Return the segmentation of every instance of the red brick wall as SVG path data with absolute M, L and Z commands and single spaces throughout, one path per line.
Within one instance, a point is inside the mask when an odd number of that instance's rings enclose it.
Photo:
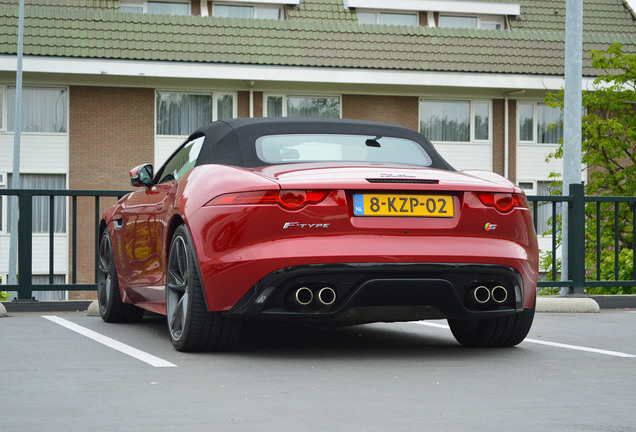
M 245 91 L 239 91 L 237 94 L 237 114 L 238 118 L 245 118 L 249 117 L 249 92 Z
M 239 91 L 237 99 L 237 113 L 239 118 L 249 118 L 249 91 Z M 256 117 L 263 117 L 263 92 L 254 91 L 253 94 L 254 111 L 253 116 Z
M 513 182 L 517 182 L 516 175 L 517 158 L 516 145 L 516 100 L 509 100 L 508 109 L 509 116 L 508 145 L 508 179 Z
M 418 115 L 418 98 L 409 96 L 384 96 L 343 94 L 342 97 L 342 117 L 350 119 L 359 119 L 389 122 L 401 125 L 417 131 L 419 122 Z
M 504 116 L 505 108 L 505 104 L 503 99 L 495 99 L 493 102 L 493 134 L 492 138 L 493 142 L 493 162 L 492 171 L 504 176 L 504 164 L 505 166 L 504 158 L 505 136 L 505 120 Z
M 428 16 L 427 12 L 419 12 L 419 25 L 422 26 L 428 26 Z
M 152 162 L 154 158 L 154 90 L 147 89 L 93 87 L 72 86 L 70 90 L 69 123 L 69 189 L 130 190 L 128 172 L 132 167 L 147 162 Z M 78 198 L 77 283 L 92 283 L 94 279 L 94 254 L 95 248 L 94 215 L 94 198 Z M 95 292 L 71 292 L 71 299 L 94 298 Z M 102 199 L 100 214 L 115 200 Z
M 254 117 L 263 117 L 263 109 L 264 111 L 263 104 L 264 100 L 263 99 L 263 92 L 255 92 L 253 93 L 254 105 Z

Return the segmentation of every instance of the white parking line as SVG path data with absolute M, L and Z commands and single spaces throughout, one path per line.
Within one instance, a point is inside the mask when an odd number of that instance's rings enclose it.
M 176 365 L 157 357 L 132 347 L 96 332 L 83 327 L 62 318 L 53 315 L 51 316 L 41 316 L 48 320 L 91 339 L 102 344 L 134 358 L 142 361 L 155 367 L 177 367 Z
M 539 340 L 526 338 L 523 342 L 531 343 L 561 348 L 589 352 L 606 355 L 625 358 L 636 358 L 636 355 L 613 351 L 604 350 L 593 348 L 572 345 Z M 422 321 L 413 322 L 413 323 L 421 325 L 439 328 L 449 329 L 448 325 L 441 324 Z
M 636 358 L 636 355 L 632 355 L 630 354 L 613 351 L 604 350 L 586 347 L 564 344 L 526 338 L 524 341 L 525 342 L 550 346 L 581 351 L 589 352 L 607 355 L 625 358 Z

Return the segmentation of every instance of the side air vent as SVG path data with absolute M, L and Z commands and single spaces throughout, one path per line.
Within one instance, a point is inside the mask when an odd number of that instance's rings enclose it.
M 365 179 L 371 183 L 402 183 L 402 184 L 406 183 L 411 184 L 439 184 L 439 180 L 417 179 L 410 179 L 398 178 L 400 179 L 392 178 L 383 178 L 379 179 Z

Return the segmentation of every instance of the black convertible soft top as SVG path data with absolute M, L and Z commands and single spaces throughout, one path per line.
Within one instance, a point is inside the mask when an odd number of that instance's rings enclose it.
M 298 134 L 337 134 L 383 136 L 407 139 L 419 143 L 430 157 L 432 161 L 430 167 L 447 170 L 454 171 L 453 167 L 444 160 L 424 136 L 407 128 L 389 123 L 359 120 L 337 119 L 291 118 L 241 118 L 214 122 L 199 129 L 191 135 L 191 139 L 205 134 L 205 142 L 195 165 L 214 164 L 220 164 L 244 167 L 254 167 L 270 165 L 257 157 L 255 142 L 259 137 L 269 135 Z

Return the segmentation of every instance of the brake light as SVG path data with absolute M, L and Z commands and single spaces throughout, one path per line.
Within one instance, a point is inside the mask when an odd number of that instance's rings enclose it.
M 318 190 L 282 190 L 278 191 L 256 191 L 222 195 L 211 200 L 207 205 L 256 205 L 277 204 L 285 209 L 296 210 L 301 208 L 309 204 L 316 204 L 322 201 L 329 195 L 330 191 Z
M 516 193 L 476 193 L 477 196 L 484 205 L 495 208 L 502 213 L 506 213 L 517 207 L 520 208 L 529 208 L 525 195 Z

